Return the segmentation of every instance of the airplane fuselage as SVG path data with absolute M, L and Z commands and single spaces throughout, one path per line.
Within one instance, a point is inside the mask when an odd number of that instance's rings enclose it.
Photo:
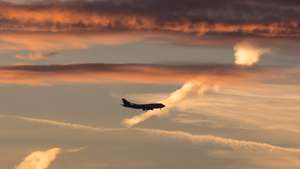
M 164 108 L 165 106 L 165 105 L 161 103 L 157 103 L 143 104 L 138 104 L 132 103 L 126 100 L 127 99 L 122 99 L 123 103 L 122 106 L 130 108 L 138 109 L 142 109 L 144 111 L 158 109 Z

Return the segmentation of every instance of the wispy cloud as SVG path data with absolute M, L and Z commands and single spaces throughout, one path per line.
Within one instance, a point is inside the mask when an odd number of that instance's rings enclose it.
M 218 146 L 223 146 L 226 148 L 230 148 L 234 150 L 258 151 L 275 151 L 273 152 L 280 151 L 296 153 L 300 153 L 300 149 L 296 148 L 291 148 L 276 146 L 270 144 L 252 141 L 248 141 L 233 139 L 220 137 L 209 135 L 199 135 L 181 131 L 172 131 L 156 129 L 135 128 L 135 130 L 141 131 L 146 133 L 149 134 L 166 137 L 170 137 L 181 140 L 189 141 L 193 143 L 206 144 L 214 144 Z
M 225 128 L 234 128 L 252 130 L 271 131 L 280 131 L 281 134 L 288 133 L 298 134 L 300 128 L 298 121 L 300 117 L 297 112 L 300 112 L 300 95 L 299 93 L 300 89 L 298 85 L 278 84 L 261 84 L 254 87 L 242 87 L 230 86 L 222 87 L 217 91 L 212 91 L 200 97 L 189 97 L 176 106 L 178 112 L 172 119 L 178 123 L 182 123 L 192 125 L 222 129 Z
M 15 33 L 0 33 L 0 46 L 1 52 L 17 52 L 16 58 L 20 59 L 39 60 L 44 60 L 51 56 L 64 52 L 77 49 L 86 49 L 92 46 L 99 45 L 118 45 L 140 41 L 144 39 L 157 36 L 153 34 L 125 33 L 80 33 L 80 35 L 72 33 Z M 20 51 L 25 51 L 28 53 L 20 53 Z
M 52 56 L 58 54 L 55 52 L 47 52 L 43 53 L 37 52 L 36 53 L 22 54 L 17 54 L 16 57 L 17 59 L 28 60 L 34 61 L 41 60 L 47 60 L 49 56 Z
M 118 131 L 120 129 L 110 128 L 112 129 L 106 128 L 101 128 L 84 125 L 72 123 L 63 122 L 59 121 L 51 120 L 42 119 L 26 117 L 21 116 L 7 115 L 0 115 L 0 118 L 8 118 L 21 120 L 31 122 L 37 123 L 50 125 L 53 126 L 68 128 L 83 130 L 86 130 L 100 132 L 114 131 Z

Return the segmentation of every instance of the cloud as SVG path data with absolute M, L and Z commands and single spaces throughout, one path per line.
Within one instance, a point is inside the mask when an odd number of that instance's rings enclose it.
M 31 153 L 27 156 L 24 159 L 15 169 L 47 169 L 51 164 L 57 157 L 59 155 L 63 153 L 73 153 L 78 152 L 84 149 L 84 147 L 79 147 L 81 148 L 72 149 L 68 150 L 64 150 L 60 148 L 54 148 L 44 151 L 36 151 Z
M 203 35 L 204 34 L 225 34 L 229 35 L 234 34 L 251 35 L 269 37 L 299 37 L 299 21 L 297 17 L 300 13 L 299 4 L 292 6 L 286 3 L 280 3 L 280 5 L 268 5 L 268 3 L 255 0 L 247 1 L 242 3 L 239 1 L 228 1 L 212 0 L 211 2 L 195 0 L 184 1 L 174 0 L 171 4 L 169 0 L 133 0 L 119 1 L 114 0 L 110 1 L 77 1 L 59 2 L 53 3 L 49 2 L 22 4 L 1 3 L 0 7 L 1 11 L 0 20 L 0 30 L 5 31 L 26 31 L 33 32 L 46 31 L 57 32 L 80 31 L 138 31 L 167 32 L 183 33 Z
M 271 50 L 267 48 L 260 47 L 253 43 L 254 42 L 246 41 L 241 41 L 243 42 L 239 42 L 234 46 L 235 54 L 235 64 L 240 65 L 251 66 L 257 63 L 263 55 L 270 52 Z
M 44 151 L 37 151 L 32 153 L 25 157 L 25 159 L 15 168 L 18 169 L 47 169 L 52 162 L 56 159 L 58 155 L 62 153 L 62 149 L 58 148 L 54 148 Z
M 229 81 L 238 85 L 244 81 L 258 80 L 264 78 L 271 78 L 270 73 L 276 72 L 280 75 L 284 76 L 289 69 L 282 69 L 274 67 L 263 67 L 247 68 L 231 65 L 184 65 L 178 66 L 174 65 L 128 64 L 96 64 L 80 64 L 58 65 L 23 65 L 0 67 L 0 84 L 38 85 L 54 85 L 80 83 L 86 84 L 121 83 L 159 84 L 181 84 L 194 79 L 201 81 L 203 80 L 207 82 L 212 81 L 216 83 L 226 83 Z

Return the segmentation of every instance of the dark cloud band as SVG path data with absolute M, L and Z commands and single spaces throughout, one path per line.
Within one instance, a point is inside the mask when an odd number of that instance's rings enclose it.
M 5 84 L 45 85 L 66 84 L 81 83 L 85 84 L 90 83 L 94 84 L 113 83 L 129 83 L 152 84 L 180 84 L 190 80 L 198 80 L 216 83 L 238 83 L 242 81 L 247 81 L 268 78 L 274 72 L 280 72 L 281 69 L 269 67 L 243 67 L 231 65 L 184 65 L 180 66 L 172 65 L 158 65 L 136 64 L 75 64 L 71 65 L 30 65 L 1 67 L 0 70 L 0 83 Z
M 189 0 L 185 1 L 175 0 L 127 0 L 123 1 L 115 0 L 110 1 L 72 1 L 51 3 L 46 1 L 42 3 L 22 4 L 17 5 L 15 4 L 4 3 L 0 4 L 0 29 L 8 31 L 142 31 L 165 32 L 173 32 L 199 34 L 225 34 L 248 35 L 275 37 L 291 37 L 295 38 L 300 36 L 300 6 L 298 2 L 294 1 L 289 2 L 277 0 L 272 3 L 268 0 L 259 1 L 255 0 L 240 1 L 218 0 L 207 1 L 201 0 Z

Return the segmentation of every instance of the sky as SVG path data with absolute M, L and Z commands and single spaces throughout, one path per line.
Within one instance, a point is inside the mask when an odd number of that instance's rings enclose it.
M 180 169 L 184 168 L 191 169 L 300 169 L 300 56 L 300 2 L 296 0 L 106 0 L 1 0 L 0 5 L 0 119 L 0 169 L 9 169 Z M 121 97 L 136 103 L 164 103 L 166 108 L 147 111 L 129 109 L 121 106 Z

